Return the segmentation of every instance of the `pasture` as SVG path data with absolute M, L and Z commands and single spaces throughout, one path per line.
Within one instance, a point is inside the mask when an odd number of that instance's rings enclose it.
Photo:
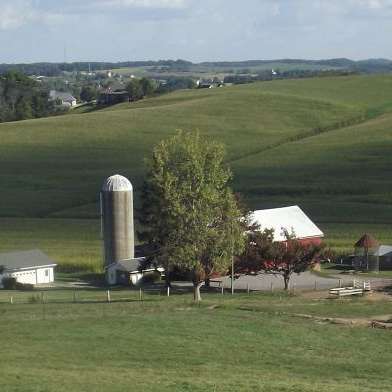
M 6 302 L 10 293 L 0 292 L 0 306 L 2 333 L 2 360 L 0 364 L 1 390 L 6 392 L 67 391 L 117 391 L 132 390 L 155 391 L 267 391 L 330 392 L 334 391 L 351 392 L 389 391 L 392 380 L 389 365 L 392 360 L 390 331 L 358 326 L 337 325 L 299 317 L 297 313 L 332 317 L 361 318 L 390 313 L 391 303 L 388 299 L 376 302 L 369 299 L 326 300 L 276 294 L 228 295 L 204 294 L 204 302 L 199 306 L 193 304 L 189 294 L 167 297 L 149 294 L 140 302 L 135 292 L 124 290 L 113 294 L 114 299 L 127 298 L 127 301 L 104 303 L 104 292 L 88 290 L 78 292 L 78 303 L 70 303 L 71 291 L 48 292 L 50 303 L 28 303 L 32 293 L 19 293 L 13 305 Z
M 153 145 L 180 129 L 198 130 L 204 135 L 225 143 L 228 152 L 227 159 L 234 173 L 233 189 L 241 194 L 251 208 L 263 208 L 299 204 L 326 233 L 330 244 L 339 252 L 350 251 L 351 245 L 363 231 L 369 231 L 385 243 L 392 243 L 390 224 L 392 217 L 391 197 L 392 185 L 390 176 L 392 137 L 392 76 L 376 75 L 275 81 L 213 89 L 180 91 L 130 104 L 122 104 L 94 112 L 0 124 L 0 184 L 2 191 L 0 210 L 1 227 L 0 231 L 1 249 L 6 250 L 40 247 L 62 264 L 86 265 L 84 269 L 99 270 L 100 253 L 98 211 L 98 193 L 104 178 L 117 172 L 130 178 L 136 191 L 136 208 L 139 204 L 138 195 L 145 171 L 144 159 L 150 155 Z

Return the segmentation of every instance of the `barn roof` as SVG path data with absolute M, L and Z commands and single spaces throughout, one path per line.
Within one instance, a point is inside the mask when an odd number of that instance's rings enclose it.
M 377 248 L 379 245 L 378 241 L 371 235 L 366 233 L 355 243 L 354 247 L 359 248 Z
M 116 269 L 121 271 L 133 273 L 131 272 L 139 272 L 142 267 L 142 263 L 145 259 L 144 257 L 140 257 L 138 258 L 128 259 L 119 261 L 113 264 L 114 265 L 116 266 Z
M 72 93 L 66 92 L 62 92 L 54 90 L 51 90 L 49 94 L 50 94 L 50 98 L 54 100 L 57 99 L 61 99 L 68 102 L 74 101 L 77 99 L 70 94 Z
M 384 256 L 390 254 L 392 254 L 392 246 L 386 245 L 380 245 L 376 253 L 376 256 Z
M 7 253 L 0 253 L 0 266 L 4 266 L 8 270 L 28 269 L 32 268 L 41 267 L 56 266 L 56 263 L 51 260 L 47 255 L 38 249 L 32 250 L 11 252 Z
M 252 222 L 259 224 L 261 230 L 268 229 L 274 229 L 274 241 L 285 241 L 284 229 L 289 232 L 293 231 L 298 239 L 312 238 L 317 237 L 324 237 L 323 233 L 300 208 L 301 207 L 295 205 L 287 207 L 261 210 L 257 210 L 252 213 L 251 218 Z

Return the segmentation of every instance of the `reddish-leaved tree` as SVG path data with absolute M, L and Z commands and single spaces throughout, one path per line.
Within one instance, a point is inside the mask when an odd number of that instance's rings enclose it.
M 324 249 L 324 245 L 305 244 L 295 238 L 295 233 L 289 233 L 286 229 L 285 232 L 286 241 L 282 242 L 273 242 L 273 230 L 266 230 L 262 231 L 255 230 L 248 232 L 248 238 L 245 251 L 237 260 L 236 265 L 236 274 L 257 274 L 262 272 L 266 272 L 282 276 L 284 283 L 285 290 L 288 290 L 290 279 L 293 273 L 302 273 L 319 261 L 323 257 Z

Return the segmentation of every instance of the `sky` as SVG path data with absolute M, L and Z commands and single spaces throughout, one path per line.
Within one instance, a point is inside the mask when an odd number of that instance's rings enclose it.
M 55 62 L 68 61 L 110 61 L 176 59 L 186 59 L 194 62 L 290 58 L 317 59 L 345 57 L 353 59 L 380 58 L 392 58 L 392 0 L 60 0 L 0 0 L 0 63 L 34 62 L 45 61 Z

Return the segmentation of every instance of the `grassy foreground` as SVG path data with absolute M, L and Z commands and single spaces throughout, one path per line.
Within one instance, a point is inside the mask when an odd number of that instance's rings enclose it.
M 389 391 L 392 380 L 390 365 L 392 358 L 392 342 L 388 331 L 357 327 L 340 326 L 321 323 L 296 317 L 295 313 L 319 314 L 331 316 L 361 317 L 391 312 L 391 303 L 387 301 L 372 303 L 365 299 L 341 301 L 317 300 L 268 294 L 236 295 L 232 297 L 205 293 L 203 305 L 194 306 L 188 294 L 168 298 L 148 294 L 143 301 L 137 301 L 135 292 L 123 291 L 115 295 L 134 299 L 129 302 L 91 303 L 6 304 L 9 293 L 0 292 L 0 305 L 2 340 L 2 358 L 0 362 L 1 390 L 5 392 L 98 391 L 250 391 L 345 392 Z M 59 291 L 52 299 L 62 300 L 71 294 Z M 103 293 L 81 292 L 85 299 L 94 295 L 103 297 Z

